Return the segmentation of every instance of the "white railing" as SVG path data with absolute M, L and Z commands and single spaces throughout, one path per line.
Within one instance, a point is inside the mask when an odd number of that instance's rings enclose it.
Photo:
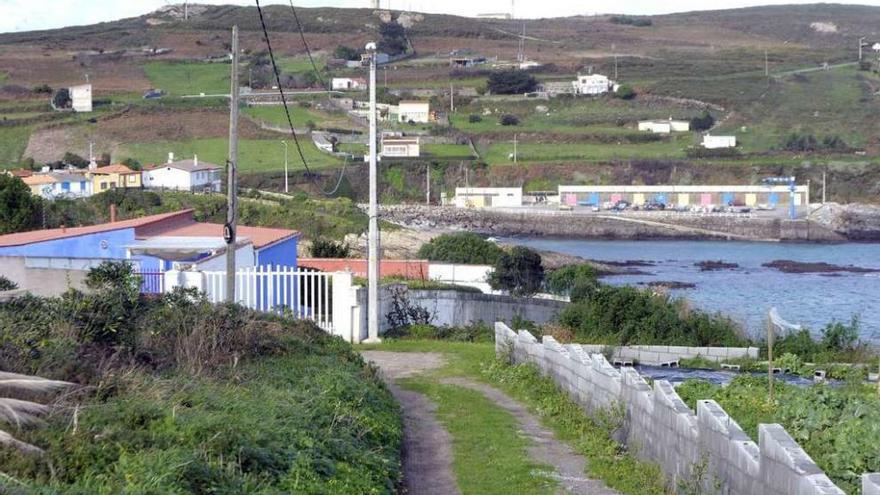
M 332 273 L 301 271 L 288 267 L 261 266 L 237 270 L 235 277 L 235 296 L 236 302 L 246 307 L 260 311 L 291 315 L 300 319 L 309 319 L 325 330 L 332 331 L 333 327 L 332 300 Z M 204 291 L 210 301 L 216 303 L 224 301 L 226 297 L 226 271 L 207 271 L 203 272 L 204 278 Z

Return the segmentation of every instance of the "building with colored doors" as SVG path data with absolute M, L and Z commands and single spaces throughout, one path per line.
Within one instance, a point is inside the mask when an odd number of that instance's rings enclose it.
M 625 201 L 635 205 L 650 203 L 661 203 L 668 206 L 726 206 L 731 205 L 755 207 L 759 205 L 765 205 L 769 207 L 788 206 L 791 196 L 789 187 L 785 185 L 655 185 L 646 186 L 636 185 L 631 186 L 621 185 L 559 185 L 558 190 L 560 203 L 571 206 L 588 206 Z M 793 199 L 796 206 L 809 204 L 809 193 L 807 185 L 798 185 Z

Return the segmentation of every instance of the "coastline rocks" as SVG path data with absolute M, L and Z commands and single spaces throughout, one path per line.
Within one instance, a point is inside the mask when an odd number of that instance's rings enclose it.
M 880 272 L 878 269 L 867 268 L 850 265 L 845 266 L 835 265 L 823 262 L 803 262 L 788 260 L 775 260 L 771 262 L 762 264 L 763 267 L 776 269 L 784 273 L 818 273 L 825 274 L 845 272 L 852 273 L 871 273 Z
M 721 260 L 706 260 L 695 263 L 694 266 L 700 267 L 700 271 L 714 271 L 736 269 L 740 266 L 736 263 L 728 263 Z
M 655 289 L 671 290 L 688 289 L 696 289 L 696 284 L 688 282 L 672 281 L 651 281 L 646 284 L 648 288 Z

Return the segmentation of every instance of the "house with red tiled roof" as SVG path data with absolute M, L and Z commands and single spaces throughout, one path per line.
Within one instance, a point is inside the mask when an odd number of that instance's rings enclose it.
M 93 181 L 92 190 L 96 193 L 102 192 L 110 189 L 123 188 L 138 188 L 142 187 L 141 172 L 130 169 L 128 166 L 121 164 L 114 164 L 101 167 L 92 168 L 87 171 L 87 176 Z
M 24 266 L 44 269 L 54 267 L 67 270 L 86 270 L 108 260 L 130 260 L 141 273 L 156 273 L 171 269 L 225 270 L 226 243 L 223 238 L 223 224 L 196 222 L 191 209 L 168 213 L 83 227 L 66 227 L 0 235 L 0 272 L 4 272 L 4 263 L 10 263 L 12 259 L 23 262 Z M 299 232 L 286 229 L 240 226 L 237 231 L 236 258 L 237 267 L 278 266 L 296 268 Z M 23 288 L 29 287 L 27 281 L 13 278 Z M 27 278 L 26 269 L 23 278 Z

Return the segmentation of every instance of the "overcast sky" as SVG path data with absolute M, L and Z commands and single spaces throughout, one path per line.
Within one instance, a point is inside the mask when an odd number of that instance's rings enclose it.
M 141 15 L 168 4 L 181 3 L 181 0 L 0 0 L 0 32 L 33 30 L 94 23 Z M 612 2 L 605 2 L 577 0 L 516 0 L 516 15 L 523 17 L 544 17 L 604 13 L 655 14 L 696 10 L 733 8 L 769 4 L 816 3 L 805 0 L 619 0 Z M 510 12 L 511 0 L 381 0 L 384 8 L 389 6 L 396 10 L 411 10 L 469 15 L 491 12 Z M 301 6 L 365 7 L 370 4 L 369 0 L 295 0 L 294 5 Z M 212 1 L 204 0 L 197 3 L 254 5 L 254 1 L 240 0 Z M 844 3 L 880 6 L 880 0 L 851 0 Z M 262 0 L 261 4 L 282 3 L 287 4 L 287 0 Z

